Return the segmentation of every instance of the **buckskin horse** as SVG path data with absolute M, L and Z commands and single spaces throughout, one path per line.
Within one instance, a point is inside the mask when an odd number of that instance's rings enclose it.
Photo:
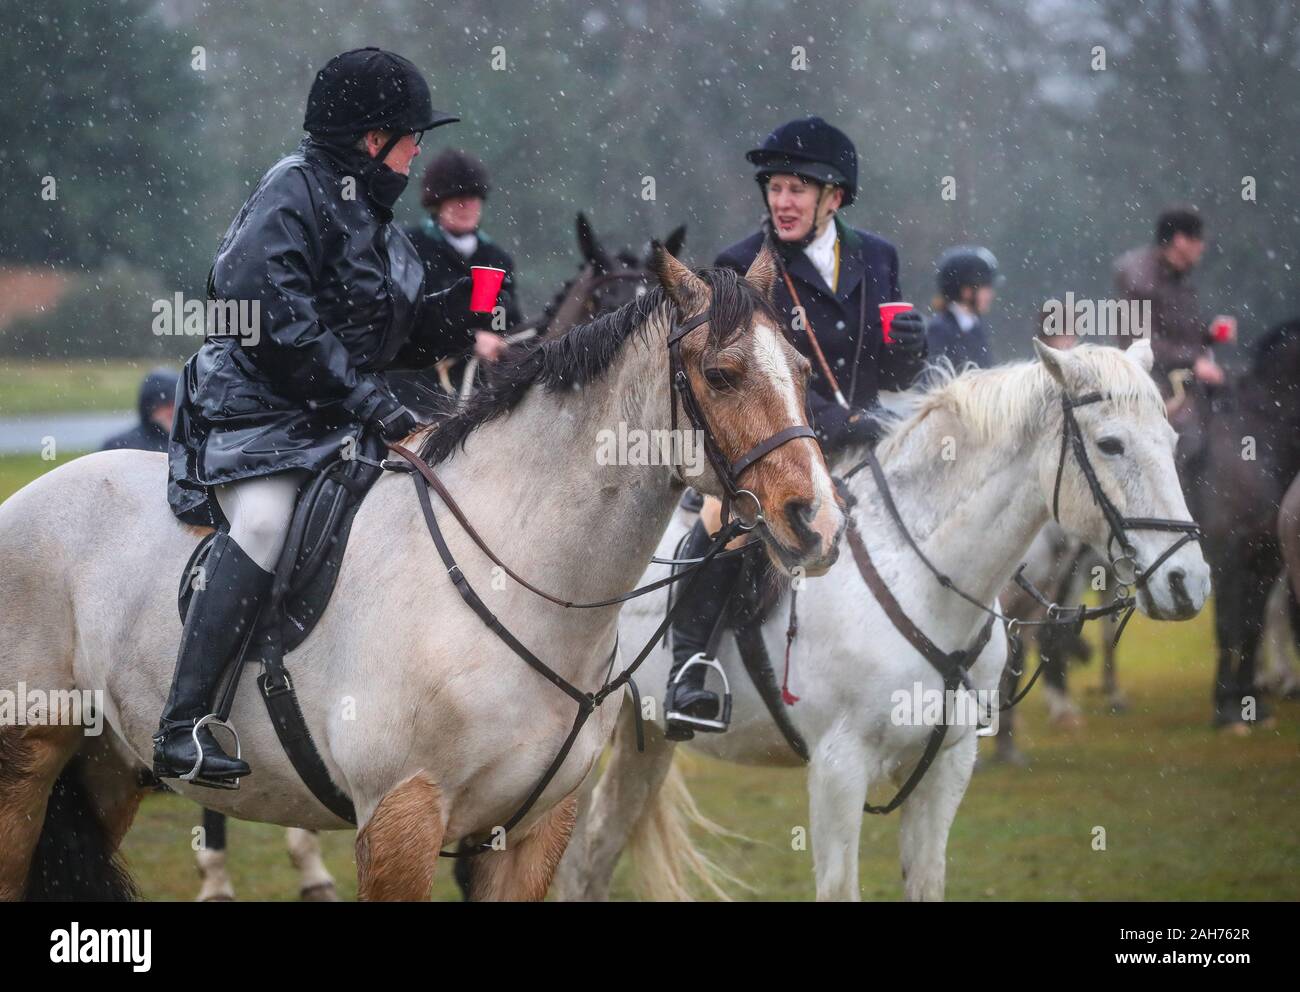
M 1197 546 L 1174 466 L 1175 436 L 1150 373 L 1151 351 L 1145 340 L 1124 351 L 1087 345 L 1060 353 L 1036 341 L 1038 361 L 969 372 L 909 399 L 913 412 L 887 432 L 872 471 L 851 474 L 850 554 L 798 592 L 798 628 L 787 663 L 789 697 L 756 689 L 732 640 L 722 641 L 720 658 L 733 692 L 732 726 L 725 734 L 697 734 L 688 747 L 718 758 L 750 765 L 809 766 L 810 828 L 818 900 L 859 899 L 858 856 L 862 815 L 901 808 L 901 856 L 905 896 L 913 901 L 944 897 L 947 835 L 970 779 L 976 751 L 976 721 L 945 716 L 951 727 L 899 717 L 916 711 L 918 691 L 990 692 L 998 686 L 1008 648 L 1002 627 L 992 623 L 998 597 L 1039 529 L 1054 515 L 1066 532 L 1096 548 L 1136 590 L 1136 607 L 1156 619 L 1181 620 L 1197 614 L 1209 593 L 1209 570 Z M 656 897 L 684 896 L 691 872 L 718 893 L 717 874 L 694 847 L 683 814 L 694 810 L 658 724 L 646 724 L 646 754 L 636 753 L 634 709 L 625 703 L 610 760 L 589 793 L 555 887 L 563 899 L 604 899 L 622 848 L 631 840 L 639 871 Z M 787 646 L 787 595 L 761 626 L 761 641 L 778 668 Z M 633 603 L 624 613 L 621 629 L 630 641 L 652 629 L 663 599 Z M 660 649 L 646 666 L 646 684 L 663 686 L 671 657 Z M 868 789 L 893 782 L 893 800 L 868 807 Z M 668 555 L 688 525 L 679 520 L 668 531 L 658 553 Z M 779 730 L 772 709 L 781 707 L 790 731 Z M 956 458 L 940 457 L 946 444 L 955 444 Z
M 762 252 L 744 278 L 716 269 L 694 274 L 661 249 L 654 258 L 661 286 L 615 312 L 511 358 L 463 412 L 408 440 L 419 445 L 410 472 L 385 473 L 357 511 L 330 607 L 286 664 L 327 775 L 355 812 L 358 894 L 363 899 L 427 899 L 440 849 L 468 837 L 484 840 L 471 874 L 476 898 L 542 899 L 572 829 L 576 790 L 596 760 L 618 717 L 617 705 L 596 705 L 627 685 L 617 645 L 618 605 L 570 610 L 500 576 L 443 495 L 454 496 L 484 546 L 505 550 L 513 566 L 576 604 L 629 592 L 658 541 L 686 483 L 732 501 L 778 569 L 822 572 L 833 563 L 845 515 L 803 413 L 808 365 L 785 341 L 769 301 L 776 270 L 771 252 Z M 91 737 L 65 719 L 0 729 L 0 897 L 127 898 L 130 883 L 114 856 L 139 804 L 158 710 L 167 690 L 181 630 L 176 615 L 176 581 L 201 534 L 170 517 L 165 504 L 165 459 L 159 454 L 115 451 L 80 458 L 37 479 L 0 506 L 0 687 L 102 690 L 105 733 Z M 249 680 L 244 679 L 231 712 L 253 771 L 235 790 L 204 793 L 202 804 L 239 818 L 316 829 L 349 829 L 353 823 L 325 806 L 294 771 Z M 675 465 L 597 464 L 598 434 L 621 421 L 646 432 L 688 425 L 702 435 L 709 464 L 689 481 Z M 479 590 L 479 605 L 526 638 L 530 661 L 486 623 L 464 589 Z M 195 786 L 176 781 L 177 792 L 198 799 Z
M 523 323 L 511 333 L 530 330 L 544 338 L 557 338 L 574 326 L 613 311 L 648 291 L 655 281 L 652 249 L 641 258 L 627 249 L 611 253 L 602 244 L 586 214 L 580 211 L 575 218 L 575 233 L 583 261 L 577 274 L 566 281 L 554 296 L 539 320 Z M 227 867 L 226 819 L 222 814 L 206 809 L 202 818 L 203 842 L 195 857 L 201 880 L 198 901 L 232 901 L 236 894 Z M 318 840 L 312 832 L 290 827 L 286 834 L 286 847 L 299 879 L 299 896 L 306 901 L 333 901 L 338 899 L 335 884 L 323 861 Z M 414 399 L 431 414 L 430 420 L 453 412 L 458 404 L 447 392 L 425 389 L 416 376 L 407 376 L 407 388 Z M 675 228 L 663 241 L 665 250 L 676 258 L 685 242 L 686 226 Z M 467 892 L 469 860 L 461 858 L 456 863 L 457 879 Z M 467 369 L 465 379 L 471 387 L 464 395 L 468 397 L 475 379 L 472 369 Z

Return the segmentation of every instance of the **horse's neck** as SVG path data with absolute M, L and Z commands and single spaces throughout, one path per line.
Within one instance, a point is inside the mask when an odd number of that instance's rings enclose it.
M 1227 442 L 1226 448 L 1238 459 L 1241 437 L 1250 436 L 1258 439 L 1259 446 L 1270 450 L 1275 462 L 1275 473 L 1280 482 L 1289 482 L 1300 469 L 1300 446 L 1295 442 L 1300 430 L 1300 411 L 1292 395 L 1279 396 L 1273 383 L 1262 381 L 1254 375 L 1245 378 L 1234 395 L 1235 407 L 1227 418 L 1207 409 L 1206 422 L 1219 430 Z
M 947 413 L 932 414 L 911 435 L 884 467 L 896 505 L 914 539 L 938 570 L 952 577 L 956 585 L 980 602 L 989 605 L 1010 580 L 1019 561 L 1048 516 L 1034 468 L 1035 441 L 978 445 Z M 933 619 L 953 629 L 970 626 L 983 615 L 940 586 L 906 544 L 878 494 L 868 472 L 862 472 L 856 486 L 858 523 L 872 547 L 883 545 L 894 550 L 897 570 L 914 577 L 941 607 Z M 960 437 L 957 457 L 946 461 L 941 455 L 946 437 Z
M 593 276 L 590 266 L 586 266 L 572 284 L 559 303 L 546 329 L 545 336 L 552 339 L 559 337 L 576 324 L 587 311 L 587 301 Z
M 665 465 L 598 464 L 603 430 L 617 432 L 621 421 L 630 430 L 665 430 L 669 422 L 666 324 L 653 316 L 642 340 L 627 340 L 607 370 L 594 382 L 578 389 L 549 390 L 535 385 L 513 411 L 474 430 L 464 447 L 436 469 L 488 545 L 519 573 L 548 592 L 578 601 L 602 599 L 631 590 L 659 541 L 682 489 Z M 567 610 L 564 622 L 576 627 L 613 625 L 613 610 Z

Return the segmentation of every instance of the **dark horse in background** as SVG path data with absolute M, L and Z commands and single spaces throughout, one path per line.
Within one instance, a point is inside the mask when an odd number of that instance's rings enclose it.
M 612 254 L 603 247 L 586 215 L 580 211 L 576 218 L 576 233 L 582 260 L 578 274 L 566 282 L 545 309 L 541 320 L 533 323 L 540 337 L 551 338 L 560 336 L 573 326 L 617 309 L 652 288 L 655 280 L 650 270 L 651 247 L 648 243 L 640 254 L 626 248 Z M 681 224 L 664 239 L 665 250 L 678 257 L 685 240 L 686 226 Z
M 513 334 L 528 328 L 537 331 L 534 340 L 557 338 L 573 327 L 619 308 L 653 287 L 656 279 L 649 267 L 651 246 L 639 254 L 627 249 L 611 253 L 603 247 L 585 213 L 576 214 L 576 232 L 582 260 L 577 274 L 564 283 L 537 320 L 525 321 L 505 333 Z M 203 816 L 204 839 L 196 854 L 202 883 L 199 901 L 228 901 L 234 898 L 233 886 L 226 870 L 226 816 L 206 809 Z M 323 862 L 316 833 L 291 827 L 285 834 L 290 858 L 299 875 L 300 898 L 309 901 L 334 901 L 338 898 L 334 882 Z M 455 409 L 455 397 L 425 389 L 420 398 L 420 414 L 435 416 Z M 679 258 L 687 230 L 684 224 L 673 230 L 663 242 L 669 253 Z M 468 861 L 460 859 L 456 863 L 456 878 L 466 892 Z M 484 374 L 491 375 L 490 365 Z
M 1258 693 L 1255 676 L 1256 655 L 1264 627 L 1267 597 L 1283 566 L 1278 534 L 1278 517 L 1283 495 L 1300 470 L 1300 318 L 1274 326 L 1254 346 L 1250 368 L 1243 374 L 1231 377 L 1225 386 L 1207 389 L 1195 384 L 1187 388 L 1183 401 L 1171 410 L 1171 421 L 1179 433 L 1179 471 L 1191 513 L 1204 530 L 1203 551 L 1212 569 L 1218 653 L 1214 690 L 1214 724 L 1237 733 L 1246 733 L 1252 721 L 1264 721 L 1271 715 Z

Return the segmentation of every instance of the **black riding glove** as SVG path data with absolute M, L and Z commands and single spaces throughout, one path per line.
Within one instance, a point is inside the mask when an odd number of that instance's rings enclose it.
M 376 377 L 371 376 L 362 379 L 361 383 L 343 400 L 343 407 L 358 420 L 377 431 L 384 440 L 397 440 L 410 434 L 418 425 L 416 418 Z
M 444 331 L 468 333 L 472 344 L 472 328 L 491 320 L 492 314 L 474 313 L 469 309 L 472 298 L 472 278 L 465 276 L 441 291 L 426 294 L 422 301 L 423 313 L 437 320 Z
M 871 410 L 860 408 L 845 409 L 833 404 L 828 404 L 815 419 L 815 428 L 824 451 L 830 454 L 836 454 L 848 447 L 863 445 L 874 447 L 883 432 L 880 424 Z
M 899 313 L 893 318 L 890 328 L 891 343 L 887 347 L 899 349 L 911 357 L 920 358 L 926 354 L 927 346 L 924 320 L 919 312 L 912 310 Z
M 844 438 L 845 445 L 863 445 L 874 447 L 879 440 L 882 433 L 881 425 L 870 409 L 854 408 L 849 413 L 845 423 Z

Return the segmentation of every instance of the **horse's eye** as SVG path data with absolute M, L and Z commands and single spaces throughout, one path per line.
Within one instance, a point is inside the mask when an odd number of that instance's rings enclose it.
M 1124 452 L 1124 446 L 1122 442 L 1114 438 L 1103 438 L 1098 440 L 1097 445 L 1100 451 L 1108 455 L 1122 455 Z
M 716 367 L 711 367 L 704 370 L 704 375 L 707 382 L 711 388 L 721 391 L 726 391 L 734 388 L 733 384 L 727 374 L 722 368 Z

